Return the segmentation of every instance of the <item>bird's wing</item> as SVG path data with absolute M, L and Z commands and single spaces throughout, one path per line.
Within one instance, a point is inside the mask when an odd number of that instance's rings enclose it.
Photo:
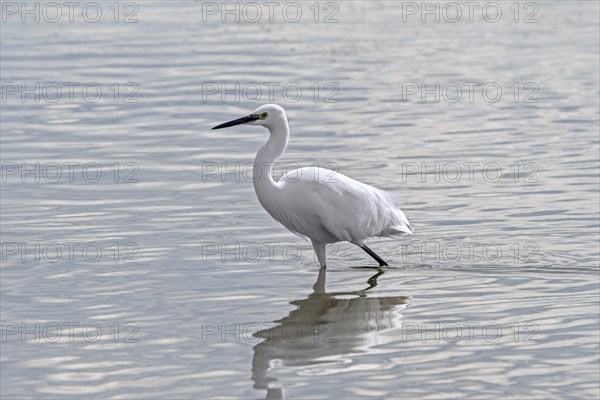
M 309 167 L 291 171 L 278 180 L 284 197 L 278 208 L 276 219 L 293 232 L 313 238 L 317 237 L 324 242 L 347 241 L 358 241 L 371 236 L 385 236 L 397 233 L 411 233 L 412 231 L 404 214 L 399 207 L 399 199 L 395 194 L 372 187 L 336 172 L 319 168 Z

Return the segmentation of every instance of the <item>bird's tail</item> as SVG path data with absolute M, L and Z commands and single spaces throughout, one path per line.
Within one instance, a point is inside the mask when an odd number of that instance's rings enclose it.
M 402 201 L 399 192 L 387 192 L 388 200 L 392 203 L 393 207 L 394 223 L 390 227 L 390 232 L 392 235 L 397 234 L 406 234 L 411 235 L 414 231 L 408 219 L 404 213 L 400 208 Z
M 403 234 L 412 235 L 414 231 L 414 230 L 410 224 L 399 224 L 391 227 L 391 233 L 394 234 Z
M 396 223 L 390 227 L 392 234 L 406 234 L 411 235 L 414 231 L 407 218 L 403 211 L 399 209 L 395 209 L 394 212 L 396 218 Z

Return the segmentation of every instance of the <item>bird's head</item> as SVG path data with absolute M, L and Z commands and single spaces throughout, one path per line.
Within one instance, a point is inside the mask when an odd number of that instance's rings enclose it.
M 213 127 L 212 129 L 220 129 L 243 124 L 248 125 L 261 125 L 270 128 L 282 123 L 287 123 L 287 118 L 284 109 L 278 105 L 272 104 L 266 104 L 255 109 L 251 114 Z

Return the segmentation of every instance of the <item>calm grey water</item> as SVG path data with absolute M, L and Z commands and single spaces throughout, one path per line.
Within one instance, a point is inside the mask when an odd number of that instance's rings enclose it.
M 28 2 L 32 14 L 24 14 L 20 3 L 2 2 L 2 143 L 1 398 L 474 398 L 599 398 L 599 75 L 599 7 L 596 1 L 478 3 L 469 22 L 469 8 L 459 1 L 460 22 L 455 5 L 428 3 L 435 14 L 425 15 L 421 2 L 305 2 L 276 4 L 271 23 L 267 4 L 230 3 L 233 14 L 225 15 L 220 2 L 179 2 L 95 3 L 76 6 L 70 23 L 68 10 Z M 253 156 L 268 136 L 261 127 L 240 127 L 211 132 L 209 128 L 272 101 L 286 107 L 293 131 L 288 150 L 275 172 L 278 176 L 297 166 L 318 164 L 379 187 L 402 191 L 415 236 L 368 242 L 392 265 L 384 271 L 366 267 L 374 262 L 352 244 L 331 245 L 327 273 L 319 272 L 311 247 L 272 220 L 256 201 L 251 181 Z

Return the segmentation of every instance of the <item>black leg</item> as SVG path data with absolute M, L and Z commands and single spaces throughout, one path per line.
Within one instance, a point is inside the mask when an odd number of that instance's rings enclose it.
M 378 262 L 380 266 L 388 266 L 387 262 L 385 261 L 380 257 L 373 251 L 368 247 L 365 245 L 364 245 L 360 247 L 368 254 Z

